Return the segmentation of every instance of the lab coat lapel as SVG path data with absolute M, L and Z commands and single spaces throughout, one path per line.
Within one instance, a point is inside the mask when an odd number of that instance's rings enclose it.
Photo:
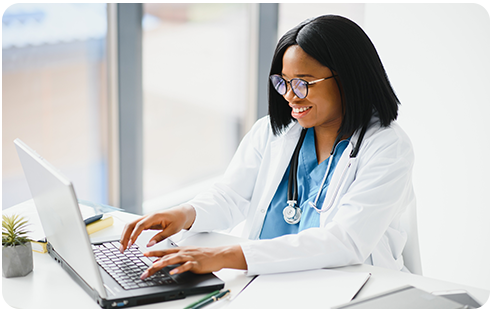
M 261 212 L 265 213 L 275 193 L 288 166 L 299 137 L 302 128 L 298 123 L 288 130 L 286 134 L 280 136 L 270 144 L 270 150 L 268 170 L 264 179 L 265 180 L 263 193 L 257 206 L 257 210 L 262 210 Z M 264 213 L 255 221 L 250 238 L 257 238 L 264 220 Z
M 340 179 L 345 179 L 349 177 L 349 173 L 345 173 L 345 177 L 342 177 L 348 166 L 350 159 L 350 155 L 354 145 L 352 139 L 351 141 L 342 154 L 340 159 L 333 173 L 332 178 L 329 185 L 322 208 L 327 208 L 331 203 L 331 206 L 327 212 L 323 212 L 320 220 L 320 224 L 325 223 L 325 221 L 335 209 L 339 201 L 338 193 L 341 191 L 336 189 L 341 187 L 345 182 Z M 334 193 L 337 192 L 337 194 Z
M 360 131 L 354 133 L 351 138 L 349 144 L 343 153 L 337 165 L 328 188 L 326 196 L 324 201 L 323 208 L 327 208 L 331 203 L 331 207 L 325 212 L 321 214 L 320 225 L 324 225 L 329 218 L 333 218 L 337 211 L 336 208 L 340 200 L 342 192 L 342 186 L 347 186 L 347 180 L 355 176 L 356 170 L 356 160 L 358 157 L 351 161 L 350 155 L 357 144 Z M 364 136 L 364 140 L 361 149 L 362 149 L 367 138 L 377 131 L 380 128 L 378 115 L 374 115 L 369 123 L 368 128 Z

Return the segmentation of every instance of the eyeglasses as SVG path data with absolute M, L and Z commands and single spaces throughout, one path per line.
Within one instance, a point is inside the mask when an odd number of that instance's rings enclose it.
M 298 98 L 303 99 L 307 97 L 308 91 L 308 86 L 334 77 L 338 75 L 333 75 L 329 77 L 315 80 L 310 82 L 304 80 L 299 78 L 294 78 L 287 82 L 281 75 L 275 74 L 269 77 L 272 84 L 275 89 L 280 95 L 284 96 L 288 91 L 287 85 L 290 85 L 294 93 Z

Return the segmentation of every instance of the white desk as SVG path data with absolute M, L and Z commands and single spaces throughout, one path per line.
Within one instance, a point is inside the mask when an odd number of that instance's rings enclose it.
M 25 308 L 30 309 L 95 309 L 100 308 L 48 254 L 34 253 L 34 268 L 33 272 L 24 277 L 7 279 L 2 276 L 3 307 Z M 339 268 L 339 270 L 357 272 L 371 272 L 372 276 L 356 298 L 359 299 L 408 284 L 430 292 L 443 290 L 462 289 L 466 290 L 480 302 L 485 303 L 489 296 L 489 291 L 472 287 L 447 282 L 412 274 L 404 273 L 367 265 L 357 265 Z M 189 234 L 185 233 L 178 243 L 181 245 L 214 246 L 237 243 L 239 239 L 235 237 L 214 233 Z M 252 278 L 245 275 L 244 271 L 225 269 L 216 273 L 225 283 L 225 289 L 231 289 L 233 294 L 237 294 Z M 114 216 L 115 221 L 113 226 L 91 235 L 92 240 L 112 238 L 119 238 L 122 227 L 126 222 L 134 220 L 137 216 L 128 213 L 116 212 Z M 147 305 L 135 308 L 166 309 L 181 309 L 204 296 L 198 295 L 184 299 Z M 34 205 L 31 200 L 3 211 L 2 214 L 11 214 L 15 212 L 21 212 L 22 214 L 34 210 Z M 215 308 L 222 307 L 220 302 Z M 40 221 L 32 221 L 33 225 Z

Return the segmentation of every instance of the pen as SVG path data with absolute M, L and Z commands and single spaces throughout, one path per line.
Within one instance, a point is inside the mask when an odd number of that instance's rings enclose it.
M 208 298 L 203 301 L 198 303 L 191 307 L 191 309 L 199 309 L 211 303 L 222 299 L 230 294 L 230 290 L 225 290 L 227 291 L 222 292 L 215 296 L 215 295 Z
M 204 301 L 211 298 L 221 292 L 219 291 L 221 290 L 217 290 L 213 292 L 204 297 L 197 301 L 185 307 L 184 309 L 190 309 L 192 308 L 196 305 L 203 302 Z
M 84 220 L 85 224 L 88 225 L 91 223 L 92 223 L 99 220 L 103 217 L 103 214 L 97 214 L 99 215 L 92 216 Z

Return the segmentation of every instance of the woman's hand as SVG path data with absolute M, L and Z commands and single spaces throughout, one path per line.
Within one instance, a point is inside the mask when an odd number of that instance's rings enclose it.
M 153 237 L 152 237 L 147 245 L 149 247 L 184 229 L 189 229 L 192 225 L 196 217 L 196 210 L 190 205 L 183 205 L 163 211 L 147 215 L 130 223 L 126 224 L 122 233 L 120 241 L 121 246 L 120 251 L 122 252 L 134 243 L 143 230 L 150 229 L 163 230 Z
M 155 261 L 154 264 L 141 275 L 141 279 L 147 278 L 166 266 L 177 264 L 182 264 L 170 271 L 171 275 L 189 271 L 200 274 L 213 272 L 224 268 L 247 269 L 247 265 L 241 248 L 238 244 L 234 246 L 214 247 L 183 247 L 152 251 L 145 252 L 144 255 L 148 257 L 161 257 Z

